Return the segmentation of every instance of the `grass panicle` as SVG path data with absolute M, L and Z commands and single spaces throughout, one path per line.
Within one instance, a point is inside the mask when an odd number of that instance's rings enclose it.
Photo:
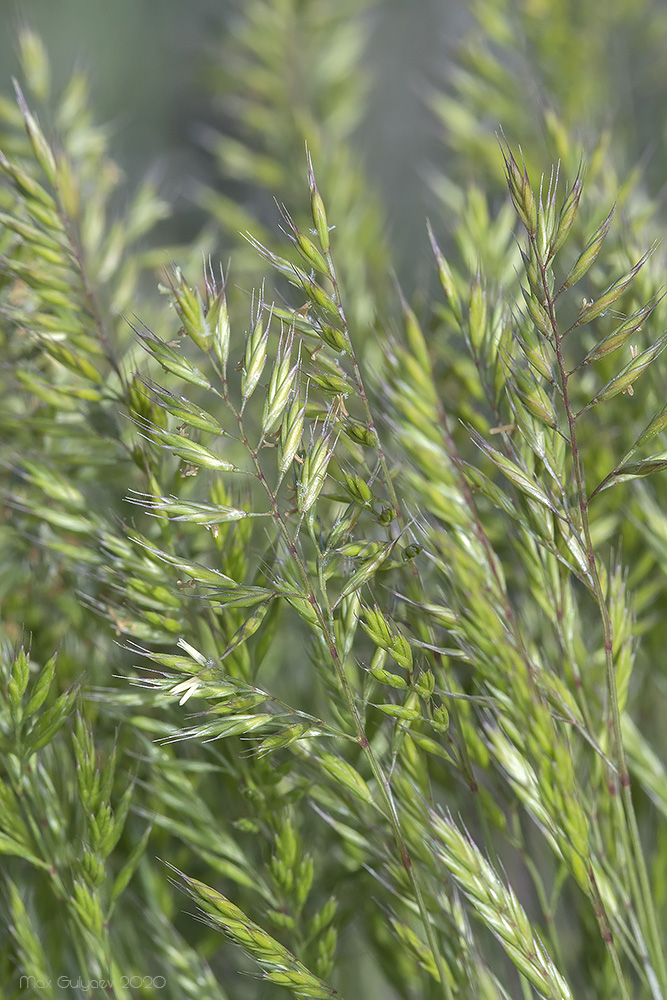
M 161 248 L 152 229 L 169 211 L 151 183 L 122 200 L 107 131 L 94 124 L 80 72 L 55 95 L 46 49 L 32 29 L 20 32 L 21 86 L 0 105 L 0 365 L 3 493 L 0 674 L 0 853 L 3 857 L 1 965 L 8 993 L 79 996 L 101 987 L 120 999 L 159 990 L 174 998 L 397 996 L 403 998 L 667 998 L 665 873 L 667 793 L 664 759 L 662 653 L 667 604 L 663 369 L 666 334 L 659 204 L 650 201 L 640 172 L 619 168 L 602 121 L 583 156 L 577 130 L 585 109 L 596 119 L 614 31 L 638 30 L 627 4 L 613 9 L 598 32 L 599 12 L 585 3 L 572 32 L 570 5 L 542 4 L 540 15 L 480 0 L 446 92 L 429 95 L 454 157 L 446 178 L 431 171 L 435 211 L 424 233 L 434 290 L 408 295 L 390 271 L 390 240 L 354 149 L 367 64 L 364 5 L 252 1 L 240 11 L 230 54 L 211 71 L 210 91 L 228 110 L 228 134 L 205 133 L 221 178 L 248 184 L 247 200 L 200 189 L 199 202 L 238 250 L 225 271 L 200 248 Z M 549 95 L 530 104 L 520 80 L 535 78 Z M 280 206 L 274 219 L 264 214 L 267 190 Z

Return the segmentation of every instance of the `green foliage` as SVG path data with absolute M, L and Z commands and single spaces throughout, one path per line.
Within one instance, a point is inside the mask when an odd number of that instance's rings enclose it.
M 6 993 L 175 997 L 425 997 L 667 998 L 665 851 L 667 824 L 662 650 L 667 606 L 665 489 L 664 312 L 658 205 L 649 201 L 639 170 L 621 184 L 609 136 L 593 135 L 583 162 L 578 125 L 596 129 L 613 75 L 608 40 L 640 30 L 633 6 L 613 3 L 602 26 L 591 4 L 480 2 L 448 94 L 433 98 L 457 161 L 433 186 L 451 215 L 451 237 L 427 228 L 442 290 L 419 315 L 390 279 L 379 211 L 353 150 L 364 56 L 358 32 L 359 3 L 249 2 L 211 87 L 235 119 L 234 134 L 209 140 L 224 176 L 277 195 L 282 224 L 209 190 L 201 199 L 225 231 L 244 230 L 239 274 L 265 276 L 245 302 L 211 258 L 197 272 L 186 247 L 164 277 L 169 253 L 150 247 L 151 228 L 168 210 L 149 185 L 121 207 L 106 132 L 92 123 L 82 78 L 76 73 L 48 116 L 50 64 L 36 34 L 24 30 L 20 44 L 25 94 L 0 102 L 0 319 L 3 491 L 9 513 L 1 526 L 0 843 L 4 908 L 0 964 Z M 523 101 L 526 79 L 545 100 Z M 486 124 L 503 120 L 500 142 Z

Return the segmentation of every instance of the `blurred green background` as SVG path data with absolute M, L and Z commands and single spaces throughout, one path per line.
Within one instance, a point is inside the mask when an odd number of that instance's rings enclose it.
M 112 132 L 112 151 L 132 182 L 155 170 L 163 193 L 177 207 L 165 239 L 190 241 L 205 222 L 203 215 L 192 203 L 191 195 L 196 182 L 221 183 L 201 141 L 202 126 L 224 122 L 224 109 L 213 107 L 206 69 L 222 53 L 231 21 L 243 11 L 242 0 L 112 0 L 25 0 L 16 4 L 0 0 L 0 89 L 11 94 L 13 77 L 17 71 L 16 38 L 18 25 L 25 23 L 41 34 L 53 64 L 56 95 L 76 64 L 87 72 L 97 120 L 108 124 Z M 356 137 L 374 186 L 379 190 L 397 253 L 397 268 L 409 285 L 431 267 L 424 222 L 433 209 L 422 170 L 428 161 L 442 164 L 443 146 L 424 98 L 428 82 L 444 81 L 449 57 L 469 20 L 464 3 L 438 0 L 383 0 L 370 10 L 368 70 L 371 81 L 365 120 Z
M 176 209 L 165 239 L 189 241 L 200 231 L 205 215 L 193 205 L 192 194 L 198 181 L 221 186 L 220 174 L 202 145 L 204 127 L 226 125 L 224 107 L 214 105 L 207 73 L 212 64 L 221 60 L 232 22 L 244 12 L 243 0 L 112 0 L 0 0 L 0 91 L 10 94 L 12 77 L 17 71 L 16 28 L 25 22 L 42 36 L 53 64 L 56 84 L 65 82 L 75 64 L 84 68 L 89 76 L 96 118 L 110 125 L 114 155 L 132 182 L 155 170 L 163 193 Z M 368 13 L 370 31 L 366 67 L 370 83 L 366 113 L 356 139 L 385 212 L 397 270 L 408 288 L 424 285 L 433 268 L 425 234 L 425 217 L 442 215 L 442 206 L 429 190 L 428 175 L 431 166 L 446 174 L 450 152 L 443 143 L 444 130 L 427 106 L 431 87 L 442 90 L 472 19 L 472 5 L 463 0 L 376 0 Z M 624 29 L 604 36 L 612 47 L 601 59 L 614 70 L 604 115 L 625 152 L 628 169 L 642 156 L 652 194 L 663 187 L 665 70 L 664 55 L 667 33 L 664 2 L 616 0 L 605 9 L 611 24 L 616 17 Z M 595 5 L 587 3 L 564 16 L 571 24 L 570 48 L 577 49 L 576 40 L 589 39 L 590 15 Z M 540 32 L 540 0 L 522 0 L 513 4 L 495 4 L 499 11 L 505 7 Z M 539 72 L 532 82 L 553 91 L 552 68 L 538 49 L 524 54 Z M 575 105 L 580 101 L 586 119 L 586 99 L 572 88 L 569 97 Z M 526 91 L 526 105 L 542 100 L 540 94 Z M 586 134 L 581 134 L 582 149 L 587 145 Z M 591 133 L 603 123 L 591 122 Z M 494 121 L 488 127 L 508 124 Z M 508 136 L 519 143 L 522 136 Z

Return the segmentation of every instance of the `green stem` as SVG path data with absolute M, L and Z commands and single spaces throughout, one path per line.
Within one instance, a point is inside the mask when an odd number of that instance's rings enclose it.
M 653 959 L 664 993 L 667 988 L 667 974 L 648 875 L 635 814 L 622 736 L 620 711 L 613 656 L 613 632 L 606 599 L 600 578 L 595 550 L 592 542 L 584 477 L 576 430 L 576 419 L 569 393 L 569 374 L 565 366 L 562 349 L 562 340 L 555 313 L 555 303 L 549 287 L 548 276 L 535 239 L 531 237 L 534 253 L 540 269 L 541 279 L 552 332 L 557 364 L 561 381 L 563 403 L 568 424 L 575 488 L 581 519 L 589 570 L 588 574 L 603 626 L 606 672 L 606 683 L 616 764 L 629 832 L 629 843 L 626 823 L 619 824 L 628 860 L 634 858 L 638 876 L 638 884 L 633 876 L 631 882 L 636 906 L 643 915 L 653 953 Z M 606 926 L 600 925 L 621 989 L 627 996 L 627 989 L 603 904 L 591 869 L 591 885 L 599 921 L 602 917 Z
M 494 550 L 483 528 L 472 493 L 463 473 L 455 444 L 450 432 L 444 408 L 439 401 L 440 419 L 448 450 L 456 466 L 460 487 L 472 512 L 475 531 L 486 553 L 488 565 L 496 583 L 503 606 L 503 610 L 515 638 L 517 649 L 526 667 L 530 682 L 538 697 L 537 684 L 534 668 L 524 644 L 517 620 L 503 585 Z M 404 528 L 404 520 L 369 404 L 360 368 L 350 336 L 331 252 L 327 251 L 326 256 L 334 291 L 335 298 L 345 335 L 358 389 L 368 424 L 375 436 L 377 452 L 383 475 L 399 526 Z M 456 721 L 461 740 L 460 753 L 461 768 L 474 796 L 487 849 L 498 870 L 499 865 L 487 818 L 481 803 L 462 728 L 456 712 Z M 414 584 L 422 594 L 423 589 L 417 568 L 413 565 Z M 527 985 L 522 978 L 522 987 L 525 991 Z M 429 628 L 431 642 L 433 642 L 432 633 Z
M 98 331 L 107 360 L 116 374 L 123 390 L 123 396 L 126 401 L 129 393 L 126 377 L 115 355 L 110 337 L 98 303 L 96 295 L 90 282 L 83 245 L 80 237 L 79 228 L 75 220 L 70 217 L 63 206 L 60 191 L 56 188 L 56 193 L 58 197 L 58 212 L 70 245 L 72 253 L 77 265 L 85 300 L 94 323 Z
M 406 870 L 433 957 L 438 971 L 443 997 L 447 1000 L 454 1000 L 448 977 L 448 971 L 444 964 L 417 874 L 414 869 L 403 833 L 389 782 L 385 776 L 366 735 L 363 721 L 359 713 L 354 695 L 340 658 L 334 634 L 314 592 L 310 578 L 278 505 L 277 498 L 266 481 L 257 452 L 250 444 L 246 436 L 241 415 L 227 397 L 227 403 L 235 414 L 242 440 L 252 459 L 257 476 L 267 494 L 276 523 L 301 576 L 305 594 L 316 616 L 357 734 L 357 742 L 364 752 L 383 799 L 401 862 Z
M 333 286 L 334 297 L 341 321 L 349 355 L 353 369 L 357 388 L 368 426 L 375 438 L 375 448 L 381 468 L 383 478 L 401 531 L 405 526 L 401 509 L 377 428 L 373 416 L 366 391 L 360 367 L 351 338 L 340 291 L 334 262 L 330 249 L 325 254 L 329 270 L 329 276 Z M 415 566 L 412 572 L 416 572 Z

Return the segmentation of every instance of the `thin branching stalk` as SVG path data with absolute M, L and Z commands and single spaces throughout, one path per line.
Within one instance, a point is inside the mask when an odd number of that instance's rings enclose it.
M 667 969 L 659 937 L 656 914 L 633 805 L 630 778 L 624 751 L 613 654 L 613 633 L 606 600 L 600 579 L 596 555 L 591 536 L 586 489 L 577 436 L 576 419 L 569 392 L 569 374 L 564 361 L 562 345 L 563 336 L 558 326 L 554 296 L 552 295 L 545 267 L 535 237 L 529 233 L 533 251 L 540 270 L 545 304 L 548 312 L 568 429 L 576 496 L 579 508 L 592 589 L 602 622 L 611 728 L 614 742 L 616 772 L 609 787 L 612 795 L 616 797 L 616 783 L 621 789 L 630 830 L 622 821 L 620 827 L 627 844 L 628 856 L 634 858 L 640 884 L 632 877 L 635 901 L 644 917 L 650 937 L 654 959 L 664 993 L 667 988 Z M 592 869 L 590 869 L 591 886 L 596 905 L 596 914 L 601 923 L 601 930 L 611 958 L 624 996 L 628 995 L 624 977 L 606 913 Z
M 364 753 L 383 798 L 401 863 L 406 872 L 414 895 L 430 948 L 437 966 L 442 994 L 448 1000 L 454 1000 L 451 988 L 432 925 L 432 919 L 426 907 L 418 875 L 413 864 L 403 833 L 399 816 L 390 785 L 370 744 L 351 688 L 342 663 L 333 631 L 331 614 L 324 613 L 313 589 L 310 577 L 301 557 L 295 540 L 290 533 L 274 493 L 263 472 L 257 452 L 250 443 L 245 432 L 242 414 L 236 410 L 225 390 L 226 402 L 236 417 L 240 436 L 252 460 L 257 478 L 265 490 L 282 537 L 298 569 L 304 590 L 316 616 L 324 638 L 334 670 L 357 734 L 357 741 Z

